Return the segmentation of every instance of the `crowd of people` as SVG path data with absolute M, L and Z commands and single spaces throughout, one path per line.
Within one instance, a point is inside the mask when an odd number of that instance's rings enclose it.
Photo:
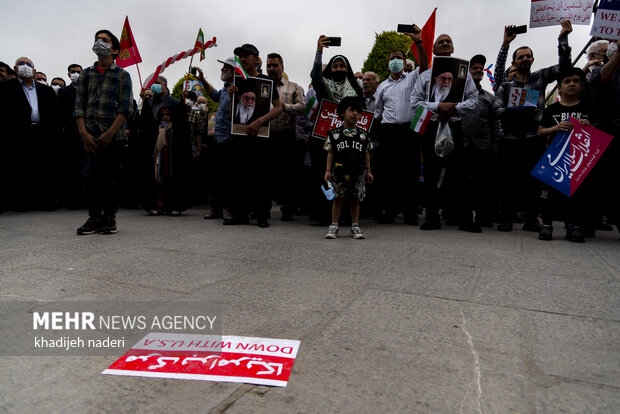
M 128 73 L 114 63 L 121 49 L 117 37 L 106 29 L 95 33 L 93 50 L 98 59 L 92 66 L 68 65 L 67 82 L 57 76 L 48 84 L 46 75 L 27 57 L 18 57 L 13 67 L 0 61 L 0 119 L 4 127 L 0 179 L 2 190 L 0 210 L 26 211 L 31 209 L 88 208 L 88 220 L 77 230 L 77 234 L 115 233 L 118 207 L 143 208 L 148 214 L 178 216 L 190 207 L 208 203 L 211 208 L 203 219 L 221 220 L 224 225 L 248 224 L 254 219 L 260 228 L 269 227 L 273 202 L 280 206 L 282 222 L 308 216 L 310 223 L 328 226 L 327 238 L 336 238 L 340 225 L 350 225 L 353 238 L 364 238 L 358 218 L 376 220 L 380 225 L 401 223 L 429 231 L 452 225 L 463 231 L 479 233 L 483 227 L 512 232 L 515 223 L 522 223 L 522 230 L 536 232 L 540 240 L 553 240 L 553 221 L 564 221 L 566 240 L 579 243 L 618 222 L 620 209 L 617 190 L 619 149 L 615 138 L 578 191 L 569 198 L 529 175 L 557 133 L 572 129 L 569 116 L 618 138 L 620 130 L 620 57 L 615 40 L 598 40 L 590 44 L 584 69 L 572 67 L 568 37 L 572 30 L 570 21 L 563 21 L 558 38 L 558 65 L 533 71 L 534 49 L 524 46 L 514 49 L 510 66 L 506 68 L 511 43 L 517 38 L 512 26 L 506 26 L 495 66 L 493 93 L 481 87 L 487 58 L 479 54 L 469 58 L 468 73 L 457 74 L 438 68 L 439 76 L 432 75 L 418 26 L 409 35 L 419 58 L 416 68 L 407 51 L 393 50 L 384 58 L 391 74 L 382 83 L 375 72 L 355 72 L 347 58 L 339 53 L 323 65 L 323 51 L 331 45 L 330 37 L 319 36 L 308 92 L 285 76 L 283 56 L 269 52 L 265 63 L 254 45 L 244 44 L 221 62 L 221 86 L 206 80 L 200 67 L 194 67 L 206 97 L 185 91 L 181 100 L 172 98 L 166 77 L 160 76 L 149 89 L 141 88 L 139 104 L 133 97 L 134 85 Z M 313 134 L 314 123 L 308 113 L 314 101 L 330 100 L 336 104 L 343 125 L 330 131 L 326 140 Z M 235 55 L 247 76 L 273 81 L 270 109 L 259 113 L 254 110 L 259 93 L 235 81 Z M 526 108 L 508 108 L 512 87 L 538 91 L 538 101 Z M 452 56 L 456 47 L 448 33 L 436 37 L 431 54 L 437 58 Z M 557 81 L 559 100 L 545 108 L 546 87 Z M 218 104 L 213 132 L 209 133 L 207 97 Z M 365 110 L 375 116 L 369 132 L 355 124 Z M 464 79 L 464 95 L 455 100 L 451 88 L 457 77 Z M 420 130 L 411 122 L 427 111 L 431 117 Z M 232 134 L 232 124 L 245 124 L 242 134 Z M 269 138 L 256 136 L 269 124 Z M 238 96 L 236 111 L 232 113 L 232 101 Z

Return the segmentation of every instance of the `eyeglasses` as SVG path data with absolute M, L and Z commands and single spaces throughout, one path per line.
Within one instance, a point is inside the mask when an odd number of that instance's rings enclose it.
M 17 64 L 17 66 L 26 65 L 32 68 L 34 68 L 34 65 L 32 63 L 25 61 L 19 61 Z

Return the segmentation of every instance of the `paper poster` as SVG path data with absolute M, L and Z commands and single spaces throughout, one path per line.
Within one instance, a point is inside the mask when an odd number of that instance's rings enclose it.
M 510 90 L 507 106 L 507 108 L 527 108 L 529 107 L 536 108 L 538 100 L 539 95 L 539 91 L 516 87 L 511 87 Z
M 559 25 L 562 20 L 570 20 L 573 25 L 589 25 L 591 20 L 592 11 L 593 11 L 594 0 L 532 0 L 531 5 L 530 28 Z
M 326 140 L 328 131 L 334 128 L 340 127 L 344 122 L 338 117 L 337 110 L 338 106 L 335 102 L 324 99 L 321 103 L 316 122 L 312 133 L 315 137 Z M 357 126 L 367 132 L 371 129 L 374 114 L 371 112 L 363 110 L 361 113 L 357 123 Z
M 301 341 L 293 340 L 231 336 L 216 337 L 205 335 L 158 333 L 149 333 L 135 345 L 123 356 L 101 373 L 108 375 L 132 376 L 244 383 L 273 386 L 286 387 Z
M 590 35 L 610 39 L 620 39 L 620 0 L 601 0 L 595 15 Z
M 577 189 L 585 179 L 604 152 L 614 137 L 601 131 L 592 126 L 581 125 L 576 119 L 570 117 L 569 121 L 574 125 L 571 131 L 558 133 L 556 137 L 539 162 L 532 170 L 531 174 L 567 196 L 572 196 Z

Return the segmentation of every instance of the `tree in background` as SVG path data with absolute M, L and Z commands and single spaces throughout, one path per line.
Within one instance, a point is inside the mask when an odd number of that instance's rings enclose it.
M 184 81 L 187 80 L 187 73 L 180 79 L 179 79 L 173 88 L 171 94 L 171 96 L 177 99 L 182 100 L 183 89 Z M 208 102 L 208 109 L 209 113 L 213 113 L 217 111 L 218 103 L 214 101 L 207 95 L 205 95 Z M 198 79 L 192 75 L 190 75 L 189 78 L 190 81 L 198 81 Z
M 367 58 L 364 62 L 362 68 L 363 72 L 371 71 L 377 73 L 382 81 L 386 79 L 390 74 L 387 59 L 390 52 L 396 49 L 401 49 L 407 53 L 407 58 L 415 61 L 415 59 L 409 48 L 410 48 L 412 41 L 410 37 L 404 34 L 393 31 L 385 31 L 380 34 L 376 34 L 375 42 L 373 47 Z

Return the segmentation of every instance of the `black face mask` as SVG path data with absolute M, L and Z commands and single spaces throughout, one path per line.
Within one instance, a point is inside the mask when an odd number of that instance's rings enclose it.
M 346 71 L 336 71 L 331 73 L 334 81 L 339 81 L 337 82 L 343 81 L 345 80 L 347 73 Z

